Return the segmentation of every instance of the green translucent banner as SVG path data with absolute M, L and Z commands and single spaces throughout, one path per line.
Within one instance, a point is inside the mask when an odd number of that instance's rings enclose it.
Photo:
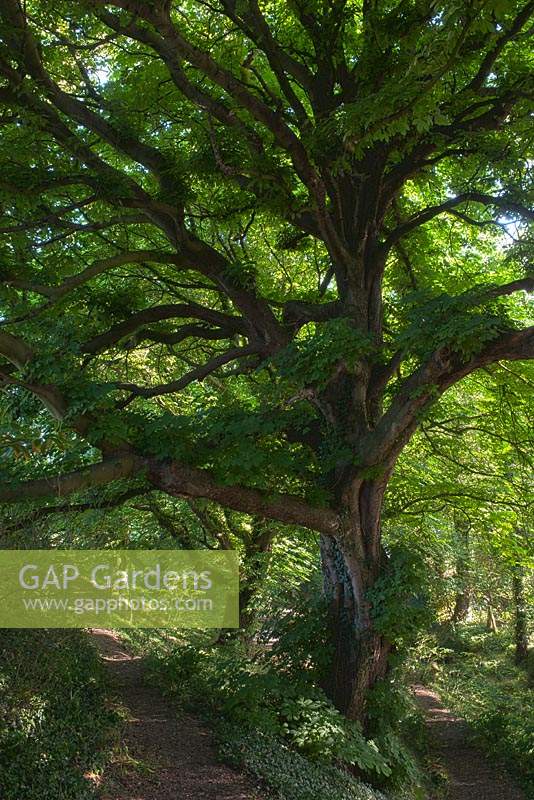
M 225 628 L 238 627 L 239 583 L 238 557 L 235 551 L 113 550 L 0 550 L 0 628 L 134 627 L 166 627 Z

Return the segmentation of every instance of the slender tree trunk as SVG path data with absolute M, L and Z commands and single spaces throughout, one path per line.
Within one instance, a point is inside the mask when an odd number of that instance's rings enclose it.
M 457 541 L 457 554 L 456 575 L 457 589 L 454 608 L 451 619 L 452 624 L 457 624 L 465 621 L 469 614 L 471 598 L 471 573 L 469 531 L 469 526 L 465 520 L 459 520 L 455 517 L 454 524 Z
M 491 599 L 488 600 L 486 626 L 487 630 L 496 633 L 498 629 L 498 627 L 493 608 L 491 601 Z
M 239 626 L 241 631 L 248 630 L 254 621 L 256 615 L 255 600 L 264 583 L 268 570 L 273 539 L 275 534 L 275 527 L 268 523 L 262 522 L 256 522 L 249 540 L 244 542 L 244 549 L 242 571 L 240 578 L 239 607 Z
M 524 588 L 523 572 L 520 567 L 514 567 L 512 574 L 512 582 L 514 605 L 514 629 L 515 651 L 515 663 L 519 665 L 525 662 L 528 656 L 527 610 Z
M 356 719 L 366 726 L 366 708 L 369 691 L 386 675 L 391 644 L 375 629 L 367 594 L 379 576 L 384 565 L 384 558 L 380 544 L 380 507 L 381 497 L 374 499 L 363 511 L 361 502 L 358 513 L 352 513 L 339 537 L 321 537 L 321 551 L 325 592 L 329 602 L 329 621 L 333 647 L 333 661 L 324 687 L 326 692 L 338 709 L 350 719 Z

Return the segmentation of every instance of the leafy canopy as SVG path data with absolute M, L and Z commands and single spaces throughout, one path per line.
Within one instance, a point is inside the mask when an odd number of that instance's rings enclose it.
M 387 475 L 427 409 L 448 387 L 475 369 L 502 359 L 529 358 L 533 347 L 526 299 L 534 284 L 528 274 L 531 118 L 528 78 L 532 56 L 526 39 L 532 4 L 497 0 L 470 2 L 299 0 L 289 3 L 234 0 L 135 3 L 130 0 L 70 2 L 4 0 L 0 14 L 0 154 L 0 217 L 2 425 L 3 469 L 7 481 L 68 473 L 104 458 L 123 459 L 112 470 L 95 473 L 95 482 L 146 472 L 152 485 L 170 487 L 157 464 L 177 463 L 172 490 L 326 530 L 331 518 L 310 516 L 302 505 L 280 512 L 275 495 L 298 496 L 309 508 L 333 503 L 349 483 Z M 262 496 L 225 491 L 229 483 L 260 491 Z M 32 498 L 50 493 L 52 483 L 34 485 Z M 86 486 L 73 478 L 64 491 Z

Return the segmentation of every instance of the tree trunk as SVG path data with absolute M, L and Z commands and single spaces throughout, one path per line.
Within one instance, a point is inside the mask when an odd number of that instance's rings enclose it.
M 268 523 L 256 521 L 248 541 L 244 541 L 244 549 L 242 569 L 240 577 L 239 606 L 239 626 L 241 631 L 246 631 L 254 622 L 256 615 L 255 600 L 265 581 L 268 571 L 273 540 L 276 530 L 274 526 Z
M 512 574 L 512 582 L 514 605 L 514 630 L 515 652 L 515 663 L 519 665 L 525 662 L 528 656 L 527 608 L 525 595 L 522 569 L 519 567 L 514 567 Z
M 469 614 L 471 598 L 471 570 L 470 555 L 469 526 L 464 520 L 460 521 L 455 515 L 454 525 L 457 541 L 457 552 L 456 579 L 457 589 L 454 608 L 451 619 L 452 624 L 457 624 L 465 621 Z
M 357 719 L 366 727 L 368 693 L 386 675 L 391 644 L 375 629 L 367 594 L 379 576 L 385 560 L 380 543 L 380 499 L 375 496 L 373 502 L 368 503 L 364 513 L 360 502 L 358 516 L 352 514 L 346 527 L 338 537 L 323 536 L 320 541 L 325 593 L 329 603 L 329 621 L 333 647 L 333 660 L 324 687 L 327 694 L 338 709 L 350 719 Z
M 498 629 L 497 623 L 491 602 L 489 600 L 487 610 L 487 615 L 486 626 L 487 630 L 496 633 Z
M 469 613 L 471 596 L 470 597 L 470 592 L 467 588 L 456 593 L 455 603 L 451 621 L 454 625 L 465 621 L 468 617 Z

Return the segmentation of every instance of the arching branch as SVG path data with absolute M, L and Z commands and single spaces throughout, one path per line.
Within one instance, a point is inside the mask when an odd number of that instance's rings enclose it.
M 534 220 L 534 211 L 510 198 L 502 196 L 493 196 L 470 190 L 442 203 L 422 210 L 413 215 L 405 222 L 395 228 L 387 237 L 383 247 L 387 251 L 400 239 L 412 231 L 439 215 L 450 211 L 459 205 L 471 201 L 486 206 L 492 206 L 505 212 L 509 212 L 529 220 Z
M 433 353 L 426 362 L 402 382 L 401 386 L 387 411 L 382 417 L 374 431 L 367 436 L 361 446 L 365 461 L 386 463 L 392 467 L 398 455 L 419 424 L 419 415 L 450 387 L 471 373 L 480 368 L 502 360 L 521 360 L 534 358 L 534 326 L 520 330 L 510 330 L 501 334 L 468 359 L 447 347 L 443 347 Z
M 151 462 L 148 474 L 149 479 L 157 487 L 171 495 L 188 498 L 204 498 L 212 500 L 227 508 L 252 514 L 259 517 L 274 519 L 286 523 L 300 525 L 332 535 L 337 531 L 340 521 L 337 514 L 330 509 L 311 506 L 302 499 L 292 495 L 273 493 L 235 485 L 223 485 L 216 481 L 208 470 L 195 469 L 170 461 L 162 462 Z
M 226 364 L 258 353 L 257 347 L 252 346 L 234 348 L 215 356 L 206 363 L 190 371 L 177 380 L 170 382 L 149 387 L 143 387 L 130 383 L 115 383 L 115 388 L 131 392 L 131 397 L 119 405 L 123 407 L 136 397 L 149 398 L 179 392 L 194 382 L 200 382 Z
M 7 278 L 6 283 L 14 287 L 35 292 L 56 301 L 71 291 L 83 285 L 93 278 L 124 264 L 131 264 L 147 262 L 160 263 L 171 263 L 177 266 L 187 268 L 188 261 L 176 253 L 147 250 L 125 252 L 95 261 L 83 271 L 64 280 L 61 284 L 48 286 L 34 283 L 30 281 Z
M 11 504 L 22 501 L 50 497 L 63 497 L 73 493 L 105 485 L 117 480 L 140 475 L 145 468 L 149 483 L 170 495 L 187 498 L 201 498 L 210 499 L 226 507 L 287 523 L 293 523 L 333 535 L 339 526 L 339 516 L 331 509 L 311 506 L 299 497 L 281 493 L 275 493 L 234 485 L 222 484 L 214 478 L 208 470 L 191 468 L 176 462 L 144 459 L 128 454 L 100 462 L 80 470 L 59 476 L 39 479 L 0 488 L 0 504 Z
M 254 94 L 238 79 L 231 72 L 216 61 L 209 52 L 204 51 L 189 41 L 173 23 L 167 7 L 133 3 L 128 0 L 115 0 L 113 5 L 129 12 L 153 25 L 168 44 L 183 58 L 203 73 L 222 89 L 257 120 L 268 128 L 281 146 L 289 153 L 296 171 L 304 184 L 316 194 L 318 177 L 310 162 L 304 147 L 296 135 L 280 116 Z M 91 0 L 95 7 L 110 6 L 102 0 Z
M 242 318 L 223 313 L 194 303 L 188 304 L 168 304 L 152 307 L 132 314 L 129 318 L 114 326 L 106 332 L 92 338 L 82 346 L 82 352 L 89 354 L 95 354 L 115 344 L 128 335 L 133 333 L 146 324 L 174 318 L 189 318 L 198 319 L 220 327 L 227 331 L 229 336 L 239 333 L 246 334 L 246 327 Z
M 161 152 L 107 121 L 103 116 L 95 113 L 85 104 L 62 89 L 52 78 L 44 66 L 38 45 L 32 34 L 22 7 L 17 0 L 4 0 L 2 14 L 8 24 L 8 39 L 12 46 L 12 52 L 18 53 L 22 65 L 51 100 L 56 107 L 70 118 L 96 133 L 104 140 L 153 172 L 165 183 L 165 176 L 171 171 L 173 166 Z
M 135 456 L 128 454 L 122 456 L 111 458 L 76 471 L 56 476 L 37 479 L 25 482 L 6 485 L 0 488 L 0 504 L 5 504 L 50 497 L 64 497 L 76 492 L 82 491 L 105 485 L 117 480 L 130 477 L 140 473 L 144 463 Z

